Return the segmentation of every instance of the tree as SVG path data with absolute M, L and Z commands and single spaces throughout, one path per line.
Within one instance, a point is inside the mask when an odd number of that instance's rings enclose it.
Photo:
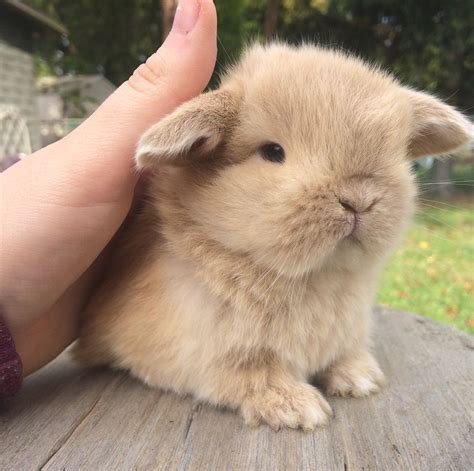
M 278 20 L 280 5 L 280 0 L 268 0 L 265 14 L 264 23 L 264 35 L 266 40 L 269 41 L 274 38 L 277 32 Z

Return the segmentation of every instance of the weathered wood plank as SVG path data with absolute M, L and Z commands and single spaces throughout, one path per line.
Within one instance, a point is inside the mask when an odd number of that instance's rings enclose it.
M 28 379 L 20 396 L 0 406 L 0 470 L 9 469 L 37 469 L 63 445 L 65 439 L 89 411 L 105 389 L 118 379 L 116 374 L 108 371 L 98 372 L 87 372 L 71 363 L 67 356 L 62 356 L 42 371 Z M 126 376 L 122 372 L 118 376 Z
M 72 364 L 66 354 L 28 379 L 21 395 L 5 404 L 0 411 L 0 469 L 63 469 L 102 470 L 154 469 L 211 470 L 221 469 L 264 470 L 294 469 L 311 470 L 400 470 L 474 470 L 472 419 L 471 415 L 474 384 L 473 358 L 474 343 L 471 337 L 423 318 L 386 309 L 378 309 L 375 342 L 377 355 L 390 382 L 389 387 L 377 396 L 364 399 L 331 399 L 336 416 L 329 426 L 309 434 L 288 429 L 274 434 L 267 426 L 249 431 L 235 413 L 204 406 L 193 406 L 191 399 L 150 389 L 123 373 L 106 370 L 85 371 Z

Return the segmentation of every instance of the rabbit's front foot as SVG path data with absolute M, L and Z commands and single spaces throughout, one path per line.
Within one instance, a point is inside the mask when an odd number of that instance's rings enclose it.
M 364 352 L 359 354 L 345 358 L 337 362 L 332 366 L 323 374 L 322 379 L 326 387 L 327 393 L 332 395 L 360 397 L 367 396 L 371 394 L 379 392 L 386 382 L 385 377 L 373 356 L 369 352 Z
M 245 399 L 241 407 L 245 422 L 250 426 L 256 426 L 263 422 L 267 423 L 272 429 L 277 430 L 283 427 L 300 428 L 306 431 L 313 431 L 315 427 L 326 425 L 332 415 L 331 407 L 319 391 L 308 384 L 302 383 L 284 385 L 270 386 L 265 390 L 249 394 Z

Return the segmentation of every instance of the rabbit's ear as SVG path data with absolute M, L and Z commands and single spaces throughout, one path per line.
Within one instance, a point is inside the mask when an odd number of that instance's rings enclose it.
M 159 163 L 168 163 L 178 165 L 183 165 L 210 154 L 223 141 L 227 131 L 231 128 L 236 119 L 238 111 L 238 99 L 229 91 L 219 90 L 203 94 L 183 104 L 173 112 L 151 127 L 140 139 L 135 156 L 136 165 L 140 168 L 151 167 Z
M 460 113 L 450 106 L 431 96 L 421 92 L 409 91 L 409 98 L 412 104 L 414 112 L 414 124 L 408 148 L 410 157 L 415 158 L 428 155 L 437 155 L 449 153 L 467 144 L 472 137 L 472 124 Z

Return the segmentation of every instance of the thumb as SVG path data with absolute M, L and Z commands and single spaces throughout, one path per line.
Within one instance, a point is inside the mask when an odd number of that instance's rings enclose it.
M 200 93 L 208 83 L 214 67 L 216 58 L 216 12 L 212 0 L 181 0 L 178 5 L 172 30 L 163 44 L 144 64 L 140 65 L 130 78 L 113 93 L 91 117 L 64 140 L 65 146 L 81 149 L 81 156 L 69 155 L 64 164 L 77 166 L 74 177 L 79 178 L 86 171 L 86 178 L 101 182 L 98 198 L 100 202 L 102 192 L 106 192 L 105 199 L 109 201 L 113 196 L 108 190 L 115 189 L 128 189 L 126 183 L 134 179 L 134 172 L 129 172 L 133 163 L 132 158 L 138 138 L 149 127 L 180 104 Z M 89 197 L 95 193 L 89 191 Z

